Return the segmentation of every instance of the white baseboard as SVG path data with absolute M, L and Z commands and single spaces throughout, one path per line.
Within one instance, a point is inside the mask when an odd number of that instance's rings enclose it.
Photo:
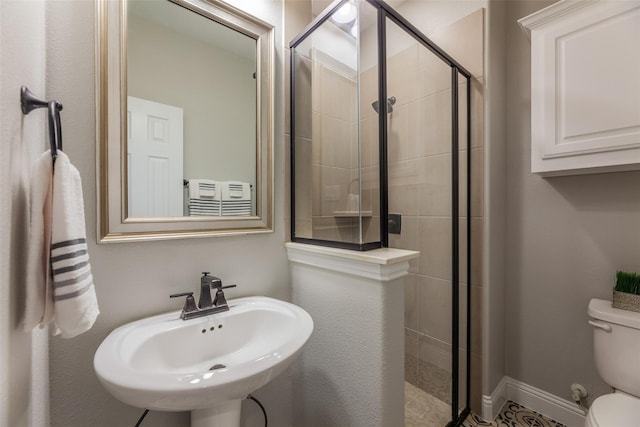
M 506 401 L 507 397 L 506 386 L 508 377 L 504 376 L 493 391 L 490 396 L 482 395 L 482 418 L 486 420 L 493 421 Z
M 502 407 L 507 400 L 512 400 L 528 408 L 551 418 L 569 427 L 582 427 L 585 423 L 585 414 L 574 402 L 561 398 L 545 391 L 532 386 L 509 377 L 503 377 L 490 396 L 483 396 L 482 400 L 483 406 L 483 418 L 489 420 L 494 420 Z

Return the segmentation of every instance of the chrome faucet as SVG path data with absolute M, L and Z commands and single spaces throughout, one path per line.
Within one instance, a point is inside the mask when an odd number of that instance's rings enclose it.
M 188 292 L 173 294 L 169 296 L 172 298 L 186 296 L 186 300 L 180 316 L 183 320 L 200 317 L 224 311 L 228 311 L 229 309 L 223 290 L 229 288 L 236 287 L 236 285 L 222 286 L 222 280 L 214 276 L 210 276 L 208 272 L 203 272 L 201 279 L 201 285 L 199 301 L 197 307 L 192 292 Z M 211 293 L 211 289 L 216 289 L 215 299 L 212 302 Z

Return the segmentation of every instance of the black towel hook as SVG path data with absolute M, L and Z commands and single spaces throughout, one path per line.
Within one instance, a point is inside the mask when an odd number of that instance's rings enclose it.
M 60 112 L 63 108 L 62 104 L 56 100 L 48 101 L 43 101 L 36 97 L 26 86 L 22 86 L 20 95 L 21 103 L 21 108 L 24 115 L 29 114 L 33 109 L 48 107 L 49 130 L 49 134 L 51 153 L 52 159 L 54 163 L 57 156 L 57 151 L 58 149 L 62 150 L 62 136 Z

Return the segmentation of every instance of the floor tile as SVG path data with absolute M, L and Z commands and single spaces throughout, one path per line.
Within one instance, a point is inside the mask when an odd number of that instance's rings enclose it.
M 497 427 L 565 427 L 564 425 L 553 420 L 512 401 L 507 401 L 496 418 L 496 423 Z
M 450 405 L 405 381 L 405 427 L 444 427 L 450 419 Z M 463 427 L 567 427 L 562 424 L 512 401 L 507 401 L 494 421 L 486 421 L 472 412 L 463 423 Z
M 428 394 L 405 381 L 405 427 L 444 427 L 449 420 L 450 410 L 450 406 L 446 403 Z

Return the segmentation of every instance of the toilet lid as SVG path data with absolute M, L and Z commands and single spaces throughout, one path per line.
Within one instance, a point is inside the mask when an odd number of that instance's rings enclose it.
M 614 393 L 601 396 L 596 399 L 592 404 L 589 411 L 589 419 L 594 427 L 638 427 L 640 420 L 640 399 L 635 398 L 621 394 Z

